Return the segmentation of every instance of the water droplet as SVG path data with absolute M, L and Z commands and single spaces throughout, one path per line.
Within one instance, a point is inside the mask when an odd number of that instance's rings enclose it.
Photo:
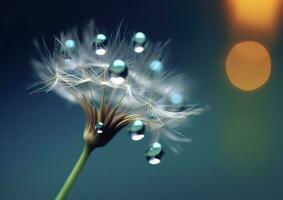
M 95 130 L 97 134 L 99 134 L 103 133 L 104 129 L 104 124 L 101 122 L 97 122 L 95 126 Z
M 133 38 L 134 42 L 138 44 L 142 44 L 146 42 L 146 38 L 145 34 L 141 32 L 137 32 L 134 36 Z
M 116 75 L 119 75 L 123 73 L 127 70 L 127 67 L 125 62 L 119 59 L 118 59 L 116 60 L 112 63 L 112 64 L 109 69 L 110 69 L 110 71 Z
M 94 42 L 95 42 L 95 49 L 96 47 L 95 53 L 100 56 L 105 55 L 106 53 L 107 37 L 103 34 L 100 34 L 96 35 Z
M 181 94 L 177 93 L 173 94 L 171 97 L 170 95 L 170 100 L 172 104 L 176 105 L 180 105 L 183 101 L 183 98 Z
M 65 41 L 65 46 L 69 49 L 73 49 L 75 46 L 76 45 L 74 40 L 69 39 Z
M 141 32 L 137 32 L 134 36 L 133 38 L 134 44 L 134 51 L 137 53 L 142 53 L 144 51 L 145 41 L 146 43 L 146 38 L 145 34 Z
M 131 125 L 129 130 L 130 136 L 133 141 L 139 141 L 144 138 L 144 132 L 145 128 L 144 123 L 142 120 L 138 120 L 134 121 Z
M 149 67 L 151 71 L 155 72 L 159 72 L 163 69 L 163 65 L 160 61 L 156 60 L 153 60 L 150 65 Z
M 97 35 L 96 35 L 95 39 L 95 43 L 98 44 L 105 43 L 107 41 L 107 37 L 103 34 L 99 34 Z
M 149 164 L 154 165 L 159 164 L 161 162 L 161 158 L 162 158 L 164 152 L 163 151 L 162 145 L 160 143 L 156 142 L 154 143 L 153 143 L 151 147 L 146 150 L 145 154 L 147 161 L 148 159 Z
M 114 84 L 119 84 L 123 83 L 128 74 L 128 70 L 127 66 L 125 62 L 119 59 L 117 59 L 110 65 L 109 69 L 109 73 L 110 79 Z

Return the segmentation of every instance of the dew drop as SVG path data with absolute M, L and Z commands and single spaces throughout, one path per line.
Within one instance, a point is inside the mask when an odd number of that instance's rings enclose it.
M 162 145 L 160 143 L 156 142 L 152 144 L 152 146 L 147 149 L 145 153 L 146 159 L 148 160 L 149 164 L 154 165 L 156 165 L 160 163 L 164 152 L 163 151 Z
M 95 49 L 96 47 L 95 53 L 100 56 L 105 55 L 107 51 L 106 52 L 107 41 L 107 37 L 103 34 L 100 34 L 96 35 L 94 42 L 95 42 Z
M 123 60 L 117 59 L 110 65 L 109 69 L 109 73 L 110 79 L 114 84 L 119 84 L 123 83 L 128 74 L 128 69 L 126 64 Z
M 141 32 L 137 32 L 134 36 L 133 38 L 134 42 L 138 44 L 142 44 L 146 42 L 146 38 L 145 34 Z
M 176 105 L 180 105 L 183 101 L 183 98 L 181 94 L 177 93 L 173 94 L 171 97 L 170 95 L 170 100 L 172 104 Z
M 133 38 L 134 44 L 134 51 L 137 53 L 142 53 L 144 51 L 144 47 L 146 42 L 146 38 L 145 34 L 141 32 L 137 32 L 134 36 Z
M 101 122 L 97 122 L 95 126 L 95 130 L 97 134 L 99 134 L 103 133 L 104 129 L 104 124 Z
M 145 128 L 144 123 L 142 120 L 138 120 L 134 121 L 131 125 L 129 129 L 129 133 L 132 140 L 135 141 L 139 141 L 143 139 L 144 137 L 144 132 Z
M 95 41 L 96 44 L 101 44 L 106 42 L 107 41 L 107 37 L 103 34 L 98 34 L 97 36 L 96 34 Z
M 69 39 L 65 41 L 65 45 L 68 49 L 72 49 L 75 48 L 75 44 L 76 45 L 74 40 L 70 39 Z
M 163 64 L 158 60 L 153 60 L 150 64 L 149 68 L 150 68 L 151 71 L 156 72 L 160 72 L 163 68 Z

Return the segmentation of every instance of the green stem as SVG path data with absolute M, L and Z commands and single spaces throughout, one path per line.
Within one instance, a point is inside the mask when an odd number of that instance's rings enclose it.
M 73 168 L 67 179 L 59 192 L 56 197 L 55 200 L 62 200 L 66 199 L 66 198 L 72 187 L 75 182 L 76 179 L 81 171 L 87 160 L 91 152 L 90 148 L 89 148 L 86 146 L 85 146 L 83 151 L 77 162 Z

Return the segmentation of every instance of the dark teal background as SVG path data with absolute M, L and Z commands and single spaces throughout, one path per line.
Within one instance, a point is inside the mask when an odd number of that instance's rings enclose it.
M 282 113 L 282 67 L 283 37 L 279 36 L 270 50 L 272 58 L 272 74 L 267 84 L 259 90 L 249 93 L 241 91 L 232 86 L 226 77 L 224 67 L 227 52 L 235 42 L 231 40 L 222 1 L 197 0 L 175 1 L 171 0 L 133 1 L 104 0 L 82 1 L 32 1 L 14 0 L 1 3 L 0 10 L 0 96 L 0 200 L 25 199 L 52 199 L 64 181 L 83 148 L 82 134 L 84 123 L 84 114 L 79 106 L 70 104 L 53 93 L 29 95 L 26 89 L 29 84 L 38 80 L 30 64 L 31 59 L 36 53 L 32 43 L 32 39 L 44 37 L 48 45 L 53 45 L 53 36 L 61 31 L 76 25 L 81 26 L 91 19 L 95 19 L 98 26 L 109 32 L 114 31 L 123 18 L 128 30 L 144 31 L 152 41 L 164 41 L 172 39 L 168 48 L 171 67 L 184 74 L 192 90 L 187 94 L 191 102 L 212 108 L 200 117 L 196 117 L 187 125 L 180 127 L 182 132 L 193 139 L 192 143 L 183 145 L 183 151 L 178 155 L 174 155 L 167 146 L 166 155 L 159 166 L 151 166 L 147 164 L 143 154 L 149 138 L 140 143 L 131 142 L 126 132 L 121 132 L 108 146 L 93 153 L 69 196 L 73 200 L 84 199 L 88 200 L 123 199 L 148 200 L 152 199 L 173 200 L 234 200 L 283 200 Z

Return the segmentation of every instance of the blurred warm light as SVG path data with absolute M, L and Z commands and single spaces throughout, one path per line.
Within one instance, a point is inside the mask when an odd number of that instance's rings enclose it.
M 225 0 L 228 4 L 229 8 L 230 24 L 232 27 L 234 32 L 249 31 L 254 31 L 259 34 L 264 33 L 273 34 L 277 26 L 279 18 L 279 9 L 282 2 L 281 0 Z
M 271 71 L 271 61 L 270 56 L 266 48 L 262 45 L 256 42 L 250 41 L 245 41 L 247 42 L 242 42 L 235 45 L 230 51 L 226 61 L 226 71 L 229 79 L 236 87 L 246 91 L 254 90 L 264 85 L 269 78 Z

